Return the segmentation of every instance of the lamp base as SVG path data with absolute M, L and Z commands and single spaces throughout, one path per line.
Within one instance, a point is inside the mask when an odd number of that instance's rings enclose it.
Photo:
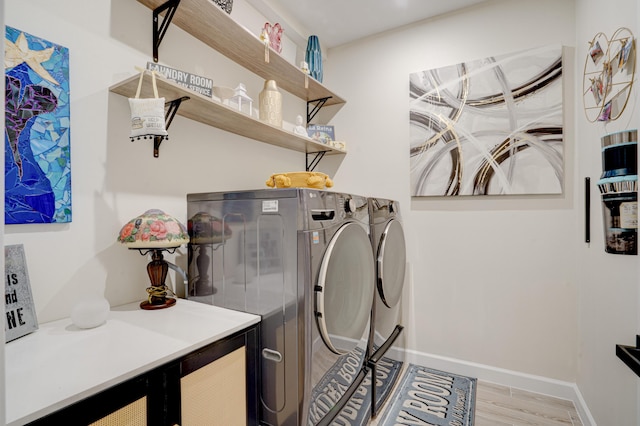
M 213 295 L 217 293 L 217 288 L 213 287 L 211 282 L 203 280 L 199 280 L 195 282 L 194 288 L 193 295 L 202 296 L 208 296 Z
M 165 300 L 160 303 L 155 303 L 153 304 L 147 300 L 141 302 L 140 304 L 140 308 L 144 310 L 154 310 L 167 308 L 172 306 L 176 304 L 176 299 L 172 298 L 165 298 Z
M 148 263 L 147 270 L 151 284 L 146 290 L 149 296 L 148 299 L 140 303 L 141 309 L 148 310 L 154 310 L 167 308 L 175 305 L 176 299 L 171 297 L 167 297 L 167 294 L 174 295 L 165 284 L 167 273 L 169 268 L 168 263 L 164 260 L 162 251 L 166 249 L 152 249 L 152 261 Z

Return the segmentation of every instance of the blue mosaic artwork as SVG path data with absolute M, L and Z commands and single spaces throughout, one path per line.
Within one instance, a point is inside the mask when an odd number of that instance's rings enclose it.
M 72 218 L 71 201 L 70 120 L 69 87 L 69 52 L 67 48 L 7 26 L 5 34 L 5 224 L 58 223 L 70 222 Z

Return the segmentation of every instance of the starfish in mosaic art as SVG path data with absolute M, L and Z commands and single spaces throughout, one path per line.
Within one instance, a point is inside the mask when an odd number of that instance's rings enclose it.
M 25 63 L 35 72 L 41 77 L 46 80 L 57 85 L 59 84 L 41 64 L 49 60 L 54 50 L 52 47 L 41 50 L 30 50 L 25 34 L 21 32 L 15 42 L 5 38 L 5 51 L 4 66 L 5 70 L 16 66 Z

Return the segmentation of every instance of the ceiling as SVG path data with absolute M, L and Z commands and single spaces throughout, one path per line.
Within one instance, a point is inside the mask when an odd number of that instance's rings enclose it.
M 273 23 L 278 22 L 283 25 L 286 35 L 299 45 L 306 42 L 308 35 L 314 34 L 318 36 L 324 48 L 331 48 L 385 31 L 454 11 L 487 1 L 488 0 L 246 0 Z

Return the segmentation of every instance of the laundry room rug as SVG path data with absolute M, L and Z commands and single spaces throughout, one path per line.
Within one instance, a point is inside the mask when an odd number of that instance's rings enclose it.
M 464 376 L 457 375 L 412 364 L 409 364 L 397 388 L 390 399 L 388 408 L 381 416 L 378 424 L 382 426 L 409 425 L 458 426 L 472 426 L 474 422 L 476 379 Z
M 329 404 L 324 404 L 323 401 L 337 401 L 350 384 L 349 378 L 358 372 L 352 365 L 359 365 L 364 355 L 362 349 L 358 347 L 349 354 L 341 356 L 331 369 L 326 373 L 312 391 L 309 418 L 310 424 L 316 424 L 330 412 Z M 334 419 L 332 425 L 338 425 L 363 426 L 367 425 L 371 416 L 371 375 L 368 374 L 349 402 Z M 384 357 L 378 362 L 376 386 L 377 406 L 380 406 L 382 399 L 390 390 L 396 382 L 403 366 L 403 362 Z

